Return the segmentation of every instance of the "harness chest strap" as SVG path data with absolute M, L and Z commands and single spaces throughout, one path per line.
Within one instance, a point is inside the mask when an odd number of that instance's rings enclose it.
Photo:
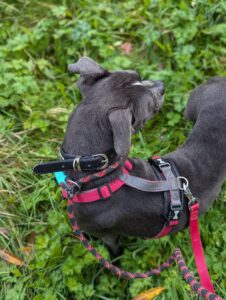
M 107 184 L 100 187 L 85 191 L 77 193 L 74 194 L 71 200 L 72 202 L 77 203 L 88 203 L 109 198 L 112 194 L 114 192 L 120 189 L 125 183 L 125 182 L 119 179 L 116 179 L 111 182 Z M 129 170 L 133 169 L 132 168 L 132 164 L 127 160 L 125 163 L 124 167 L 122 169 L 123 173 L 128 174 Z M 64 187 L 62 191 L 63 197 L 68 198 L 68 194 Z

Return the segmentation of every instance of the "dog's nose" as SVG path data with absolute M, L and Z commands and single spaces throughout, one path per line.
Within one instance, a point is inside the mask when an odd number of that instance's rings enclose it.
M 161 95 L 164 95 L 165 91 L 164 83 L 162 81 L 158 80 L 154 81 L 154 86 L 160 91 Z

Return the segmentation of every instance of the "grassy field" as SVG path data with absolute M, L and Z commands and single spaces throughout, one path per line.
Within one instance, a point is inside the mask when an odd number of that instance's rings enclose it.
M 166 87 L 165 103 L 161 112 L 147 124 L 144 131 L 134 136 L 131 155 L 146 158 L 153 154 L 165 154 L 182 144 L 191 129 L 191 124 L 183 118 L 183 112 L 190 91 L 199 84 L 214 75 L 226 76 L 226 2 L 222 0 L 167 1 L 147 0 L 112 1 L 36 0 L 2 1 L 0 3 L 0 201 L 0 300 L 48 300 L 63 299 L 90 300 L 131 299 L 143 291 L 153 287 L 164 287 L 165 289 L 156 299 L 168 300 L 197 299 L 179 275 L 178 268 L 174 266 L 157 277 L 134 281 L 120 280 L 101 268 L 90 254 L 73 238 L 66 214 L 66 206 L 54 181 L 52 176 L 37 177 L 32 172 L 32 168 L 37 162 L 56 158 L 65 131 L 68 116 L 81 97 L 74 84 L 76 77 L 67 76 L 66 65 L 85 55 L 91 57 L 110 70 L 121 69 L 135 69 L 146 79 L 154 78 L 163 80 Z M 226 205 L 225 185 L 221 193 L 209 211 L 200 220 L 202 237 L 211 276 L 218 294 L 226 296 Z M 176 246 L 181 248 L 189 267 L 196 273 L 187 229 L 182 233 L 157 241 L 129 238 L 123 240 L 124 253 L 120 260 L 121 267 L 133 271 L 147 270 L 166 260 Z M 104 256 L 108 258 L 108 252 L 100 241 L 94 240 L 93 243 Z

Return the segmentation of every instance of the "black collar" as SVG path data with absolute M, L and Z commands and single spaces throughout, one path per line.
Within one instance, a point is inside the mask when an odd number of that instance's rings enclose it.
M 91 155 L 74 155 L 66 153 L 63 148 L 61 148 L 60 153 L 62 160 L 57 161 L 53 161 L 39 164 L 34 167 L 34 172 L 38 174 L 52 173 L 54 172 L 74 170 L 75 171 L 90 171 L 101 170 L 107 167 L 117 156 L 117 155 L 114 149 L 112 149 L 104 153 Z

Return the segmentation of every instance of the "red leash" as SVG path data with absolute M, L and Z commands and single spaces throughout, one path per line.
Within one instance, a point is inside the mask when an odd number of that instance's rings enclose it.
M 214 288 L 209 274 L 207 265 L 205 260 L 203 248 L 201 239 L 200 234 L 198 221 L 199 213 L 199 203 L 197 198 L 193 196 L 188 186 L 188 182 L 187 180 L 186 184 L 183 184 L 183 188 L 184 192 L 188 199 L 189 200 L 188 205 L 190 213 L 189 222 L 190 236 L 193 250 L 196 264 L 201 283 L 206 289 L 214 293 Z
M 205 259 L 204 254 L 202 243 L 200 236 L 199 226 L 198 222 L 199 202 L 195 203 L 189 207 L 190 211 L 190 236 L 193 250 L 196 264 L 201 283 L 206 289 L 213 293 L 215 292 L 211 280 L 206 263 Z

